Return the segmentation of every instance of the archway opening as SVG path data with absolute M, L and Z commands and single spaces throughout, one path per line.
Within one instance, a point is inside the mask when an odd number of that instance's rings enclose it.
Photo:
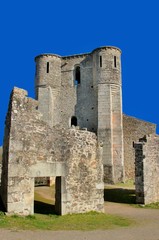
M 47 214 L 52 214 L 61 215 L 62 213 L 61 203 L 62 199 L 61 196 L 62 192 L 61 187 L 61 177 L 59 176 L 55 177 L 39 177 L 35 178 L 34 187 L 34 213 Z
M 71 121 L 71 126 L 77 126 L 77 118 L 74 116 L 72 116 Z

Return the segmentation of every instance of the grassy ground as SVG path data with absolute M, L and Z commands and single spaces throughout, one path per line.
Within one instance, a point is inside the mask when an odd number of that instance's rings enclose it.
M 32 216 L 23 217 L 15 216 L 17 215 L 11 216 L 6 216 L 2 214 L 0 216 L 0 228 L 7 228 L 16 230 L 23 229 L 27 229 L 34 230 L 38 229 L 49 230 L 93 230 L 99 229 L 103 230 L 107 229 L 111 229 L 117 227 L 127 227 L 135 223 L 132 220 L 123 218 L 118 216 L 114 216 L 102 213 L 90 212 L 89 213 L 83 214 L 75 214 L 62 216 L 58 216 L 53 214 L 36 214 Z

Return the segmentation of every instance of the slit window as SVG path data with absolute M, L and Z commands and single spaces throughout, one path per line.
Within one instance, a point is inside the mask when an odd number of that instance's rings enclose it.
M 80 68 L 78 65 L 75 70 L 75 85 L 79 85 L 81 83 L 81 79 Z
M 47 62 L 47 73 L 49 73 L 49 62 Z
M 116 56 L 114 56 L 114 67 L 116 68 L 117 67 Z
M 102 67 L 102 56 L 100 56 L 100 67 Z

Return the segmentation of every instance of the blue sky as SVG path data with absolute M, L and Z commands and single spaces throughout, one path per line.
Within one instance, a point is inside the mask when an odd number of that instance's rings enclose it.
M 9 96 L 12 89 L 15 86 L 28 90 L 29 96 L 34 97 L 34 82 L 35 70 L 34 57 L 39 54 L 44 53 L 56 53 L 60 55 L 69 55 L 79 53 L 89 52 L 100 46 L 111 45 L 121 48 L 122 52 L 123 110 L 126 114 L 155 123 L 159 125 L 158 97 L 159 75 L 159 15 L 158 11 L 159 7 L 159 0 L 108 0 L 84 0 L 76 1 L 70 0 L 66 1 L 44 0 L 5 0 L 0 3 L 0 88 L 1 92 L 0 97 L 0 144 L 2 146 L 4 129 L 4 121 L 8 106 Z

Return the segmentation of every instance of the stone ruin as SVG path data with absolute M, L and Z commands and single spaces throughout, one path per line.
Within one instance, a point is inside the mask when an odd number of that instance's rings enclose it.
M 142 204 L 148 204 L 156 202 L 159 202 L 159 135 L 153 134 L 151 135 L 145 136 L 145 137 L 139 140 L 139 142 L 135 143 L 134 142 L 135 154 L 135 178 L 136 198 L 136 202 Z
M 155 134 L 157 125 L 123 114 L 122 107 L 121 50 L 111 46 L 105 46 L 93 50 L 91 53 L 80 54 L 64 57 L 54 54 L 41 54 L 35 58 L 36 65 L 35 86 L 36 100 L 27 97 L 27 91 L 16 88 L 12 91 L 6 122 L 2 166 L 0 161 L 1 189 L 1 197 L 7 212 L 26 215 L 34 213 L 34 187 L 35 179 L 44 179 L 56 177 L 56 197 L 55 208 L 57 213 L 61 214 L 87 212 L 93 210 L 102 212 L 104 208 L 104 182 L 112 184 L 135 178 L 137 203 L 147 204 L 153 202 L 159 201 L 159 182 L 158 178 L 159 172 L 159 136 Z M 146 134 L 146 139 L 137 141 Z
M 10 214 L 15 213 L 23 215 L 34 214 L 34 179 L 37 177 L 56 177 L 56 194 L 55 209 L 58 214 L 78 213 L 82 213 L 90 211 L 104 212 L 104 201 L 103 194 L 104 190 L 103 177 L 102 152 L 102 146 L 97 142 L 97 138 L 94 133 L 83 130 L 77 130 L 74 128 L 66 129 L 58 127 L 51 127 L 41 119 L 41 114 L 37 109 L 37 101 L 27 97 L 27 91 L 15 87 L 12 92 L 6 122 L 2 167 L 1 186 L 1 197 L 6 210 Z
M 67 129 L 61 128 L 58 126 L 51 128 L 47 123 L 42 120 L 42 115 L 37 109 L 39 103 L 35 100 L 27 97 L 27 92 L 22 89 L 14 88 L 11 95 L 6 122 L 2 165 L 1 188 L 1 198 L 7 212 L 10 214 L 14 213 L 24 215 L 34 214 L 34 190 L 35 178 L 40 177 L 56 177 L 55 212 L 62 215 L 70 213 L 82 213 L 92 211 L 104 212 L 104 200 L 103 195 L 104 191 L 102 153 L 102 143 L 97 142 L 97 137 L 94 133 L 84 130 L 79 130 L 74 127 Z M 159 201 L 159 136 L 154 134 L 143 137 L 139 142 L 134 143 L 135 155 L 135 174 L 136 202 L 142 204 L 147 204 Z

